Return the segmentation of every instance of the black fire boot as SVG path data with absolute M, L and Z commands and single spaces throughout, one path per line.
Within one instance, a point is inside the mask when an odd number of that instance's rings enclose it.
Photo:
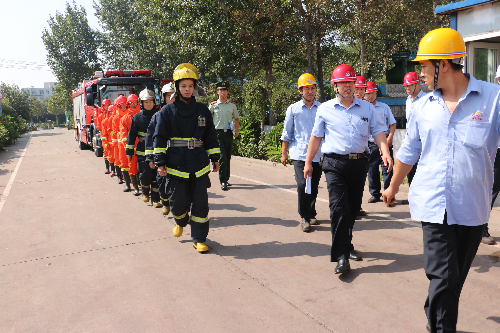
M 110 165 L 110 164 L 108 160 L 104 160 L 105 162 L 106 169 L 105 174 L 110 174 L 110 169 L 109 171 Z
M 111 176 L 110 174 L 111 177 L 117 176 L 116 175 L 114 163 L 110 163 Z
M 138 181 L 137 175 L 132 175 L 131 177 L 131 181 L 133 185 L 134 189 L 133 195 L 134 194 L 135 196 L 139 196 L 140 194 L 139 186 Z
M 122 171 L 123 177 L 123 178 L 125 181 L 125 187 L 123 191 L 125 192 L 129 192 L 131 191 L 130 182 L 131 184 L 131 179 L 129 174 L 128 171 Z
M 115 168 L 118 179 L 118 184 L 123 184 L 123 178 L 121 169 L 117 166 Z

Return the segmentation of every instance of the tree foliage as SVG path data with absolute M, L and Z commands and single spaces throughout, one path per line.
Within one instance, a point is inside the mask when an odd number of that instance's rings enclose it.
M 74 0 L 72 4 L 66 3 L 65 13 L 56 12 L 55 16 L 50 16 L 48 23 L 49 26 L 43 30 L 42 38 L 47 52 L 47 63 L 53 71 L 63 89 L 69 93 L 84 78 L 91 77 L 95 71 L 101 69 L 98 54 L 100 43 L 100 36 L 98 32 L 90 28 L 88 24 L 86 11 L 83 6 L 78 7 Z
M 54 93 L 49 99 L 47 105 L 47 112 L 56 116 L 56 123 L 58 123 L 58 115 L 64 114 L 64 112 L 72 110 L 72 102 L 71 95 L 68 95 L 61 85 L 58 84 L 54 89 Z
M 4 101 L 2 104 L 2 112 L 7 115 L 11 116 L 15 118 L 18 116 L 28 121 L 30 120 L 30 112 L 31 98 L 29 92 L 21 90 L 17 85 L 11 85 L 2 83 L 2 90 L 4 97 Z

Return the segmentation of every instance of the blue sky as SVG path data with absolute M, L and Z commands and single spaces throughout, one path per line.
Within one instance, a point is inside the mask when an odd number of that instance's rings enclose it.
M 0 31 L 2 31 L 0 42 L 0 81 L 10 84 L 17 84 L 20 88 L 31 87 L 43 87 L 43 82 L 52 82 L 57 81 L 49 67 L 41 65 L 46 63 L 46 52 L 41 38 L 43 29 L 48 27 L 48 20 L 50 15 L 54 16 L 57 11 L 64 12 L 67 0 L 46 0 L 42 1 L 24 0 L 17 0 L 13 1 L 1 0 Z M 100 27 L 93 8 L 93 0 L 76 0 L 76 5 L 85 7 L 90 26 L 95 29 Z M 7 68 L 7 61 L 12 61 L 8 64 L 14 68 Z

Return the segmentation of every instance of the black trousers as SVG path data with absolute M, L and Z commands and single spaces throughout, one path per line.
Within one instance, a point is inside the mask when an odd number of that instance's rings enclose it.
M 312 162 L 313 170 L 311 182 L 311 194 L 305 194 L 306 182 L 303 172 L 305 161 L 294 160 L 293 162 L 295 175 L 295 179 L 297 184 L 298 202 L 298 212 L 300 216 L 308 221 L 312 218 L 315 218 L 317 213 L 315 208 L 316 200 L 318 192 L 318 188 L 319 182 L 321 178 L 321 167 L 319 162 Z
M 228 181 L 230 177 L 230 161 L 232 152 L 233 140 L 233 134 L 231 130 L 223 131 L 225 130 L 217 130 L 217 139 L 219 143 L 220 150 L 221 152 L 219 162 L 219 174 L 220 182 L 224 183 Z
M 354 249 L 352 243 L 352 230 L 356 216 L 358 215 L 361 208 L 362 197 L 367 171 L 367 166 L 368 162 L 366 158 L 348 160 L 350 159 L 331 157 L 325 154 L 322 167 L 325 174 L 329 196 L 329 201 L 332 238 L 331 261 L 334 262 L 340 259 L 348 259 L 350 251 Z
M 418 165 L 418 160 L 412 167 L 412 168 L 408 174 L 407 177 L 409 185 L 410 187 L 415 175 Z
M 493 208 L 495 202 L 498 195 L 500 191 L 500 149 L 497 149 L 497 152 L 494 163 L 494 178 L 492 192 L 492 197 L 491 208 Z M 485 232 L 488 232 L 488 224 L 486 224 L 485 227 Z
M 208 215 L 209 211 L 207 190 L 210 186 L 210 180 L 207 174 L 197 179 L 192 173 L 189 179 L 185 179 L 177 177 L 169 177 L 165 192 L 170 193 L 170 206 L 171 212 L 176 222 L 179 226 L 184 227 L 189 223 L 191 224 L 191 236 L 194 241 L 199 242 L 205 242 L 209 231 L 209 226 Z
M 139 173 L 139 177 L 141 184 L 142 195 L 149 195 L 151 192 L 151 202 L 160 202 L 160 197 L 159 190 L 157 180 L 156 182 L 157 169 L 151 169 L 148 162 L 146 162 L 144 158 L 139 158 L 137 162 Z
M 381 191 L 380 175 L 379 166 L 382 165 L 382 170 L 384 186 L 384 190 L 388 188 L 393 174 L 393 171 L 388 172 L 388 167 L 384 165 L 379 150 L 378 146 L 373 144 L 369 144 L 370 153 L 369 160 L 368 178 L 369 184 L 369 191 L 372 196 L 376 198 L 380 198 L 382 196 Z M 389 149 L 391 158 L 393 158 L 393 150 L 391 146 Z
M 158 186 L 160 198 L 161 202 L 163 206 L 168 206 L 169 204 L 169 200 L 170 194 L 166 193 L 166 188 L 168 180 L 168 176 L 163 177 L 156 173 L 156 179 Z
M 422 222 L 424 250 L 424 267 L 426 275 L 430 282 L 427 299 L 424 307 L 432 333 L 456 332 L 456 326 L 458 315 L 459 298 L 470 267 L 478 249 L 483 233 L 484 225 L 474 226 L 448 225 L 445 213 L 444 224 Z

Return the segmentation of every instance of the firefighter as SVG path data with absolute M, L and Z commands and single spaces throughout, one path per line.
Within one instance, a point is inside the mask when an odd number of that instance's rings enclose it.
M 140 179 L 143 197 L 142 197 L 144 202 L 149 202 L 151 193 L 151 199 L 153 207 L 161 207 L 159 191 L 156 181 L 156 168 L 150 168 L 148 163 L 145 160 L 146 156 L 145 155 L 146 133 L 152 117 L 159 109 L 155 104 L 155 95 L 153 91 L 146 88 L 140 93 L 139 98 L 141 104 L 140 107 L 141 111 L 133 116 L 130 125 L 130 130 L 128 134 L 127 144 L 125 152 L 128 157 L 129 161 L 133 161 L 132 158 L 134 154 L 134 145 L 136 145 L 137 166 L 140 174 Z
M 154 158 L 153 137 L 157 122 L 160 112 L 155 113 L 150 122 L 147 130 L 145 151 L 146 155 L 146 162 L 150 167 L 152 169 L 156 170 L 156 167 L 154 163 Z M 158 186 L 162 207 L 162 211 L 163 215 L 168 215 L 170 211 L 169 197 L 170 195 L 166 193 L 166 187 L 168 180 L 168 176 L 162 176 L 156 172 L 156 178 Z M 174 92 L 173 83 L 167 83 L 162 89 L 163 97 L 166 105 L 171 103 L 174 101 L 171 98 Z M 162 151 L 166 151 L 167 147 L 163 147 Z
M 108 115 L 108 111 L 111 104 L 110 100 L 108 99 L 103 100 L 103 101 L 101 105 L 102 109 L 100 114 L 98 117 L 98 122 L 99 126 L 98 130 L 100 131 L 103 150 L 103 156 L 105 163 L 105 165 L 106 169 L 105 174 L 109 174 L 110 172 L 110 163 L 108 159 L 109 158 L 107 148 L 108 144 L 107 139 L 107 130 L 105 127 L 104 120 L 105 122 L 105 119 L 107 124 Z
M 127 111 L 126 107 L 127 99 L 122 95 L 115 100 L 115 106 L 116 110 L 115 115 L 112 122 L 112 129 L 113 145 L 115 161 L 115 169 L 117 173 L 118 181 L 119 184 L 123 184 L 123 177 L 121 169 L 122 164 L 120 158 L 120 147 L 119 143 L 120 137 L 120 121 Z
M 134 94 L 130 94 L 127 99 L 127 111 L 120 121 L 120 139 L 119 143 L 120 147 L 120 160 L 122 164 L 122 172 L 126 185 L 123 192 L 127 192 L 131 191 L 130 184 L 132 183 L 134 187 L 134 195 L 139 195 L 140 193 L 136 175 L 138 174 L 137 163 L 137 157 L 135 153 L 133 153 L 131 159 L 126 152 L 127 141 L 129 133 L 132 117 L 140 111 L 138 104 L 139 98 Z M 137 145 L 138 137 L 134 145 Z
M 112 129 L 112 125 L 113 119 L 115 115 L 115 106 L 111 104 L 108 110 L 108 115 L 106 123 L 107 142 L 107 146 L 108 152 L 107 151 L 108 160 L 110 164 L 110 168 L 111 172 L 110 176 L 112 177 L 116 176 L 115 160 L 114 151 L 113 133 Z
M 211 186 L 209 176 L 211 159 L 213 167 L 212 172 L 218 172 L 218 162 L 220 155 L 216 132 L 211 113 L 204 104 L 196 102 L 193 93 L 198 81 L 198 71 L 196 67 L 190 64 L 182 63 L 174 71 L 173 77 L 176 93 L 175 101 L 165 106 L 160 112 L 154 136 L 154 149 L 164 149 L 169 141 L 168 149 L 155 155 L 155 163 L 161 176 L 169 175 L 166 192 L 170 194 L 170 208 L 176 222 L 173 232 L 175 237 L 181 237 L 184 228 L 189 222 L 191 225 L 191 235 L 195 249 L 200 253 L 207 252 L 208 248 L 205 244 L 209 230 L 208 205 L 208 196 L 207 189 Z

